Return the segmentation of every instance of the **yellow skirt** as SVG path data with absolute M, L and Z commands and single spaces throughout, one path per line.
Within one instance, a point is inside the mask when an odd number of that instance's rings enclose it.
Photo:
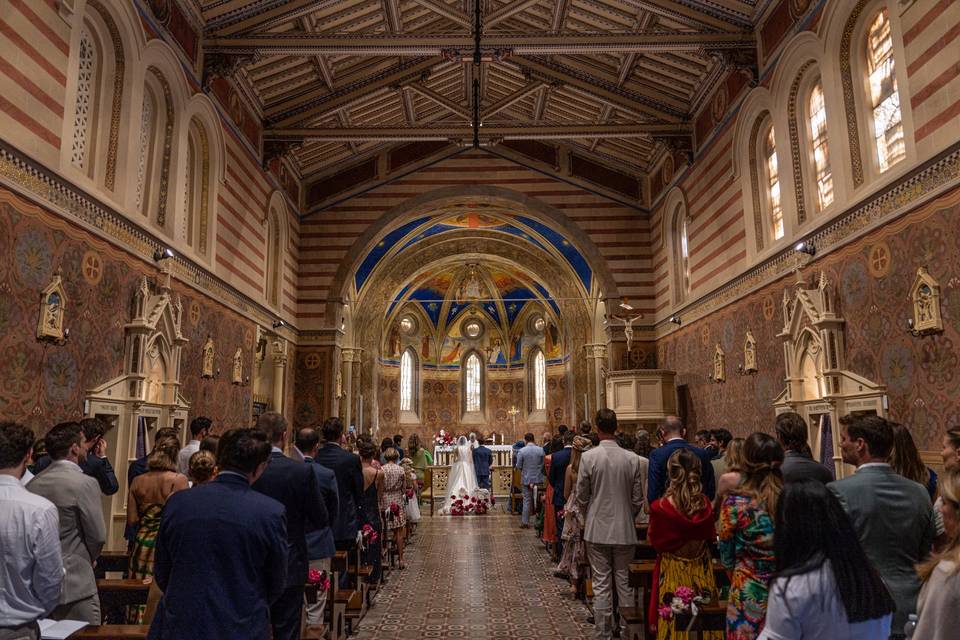
M 660 560 L 659 591 L 661 603 L 664 594 L 674 592 L 678 586 L 688 586 L 697 591 L 708 591 L 715 603 L 718 596 L 718 592 L 708 550 L 700 556 L 695 558 L 683 558 L 669 554 L 663 554 Z M 658 618 L 657 633 L 657 640 L 687 640 L 690 634 L 681 630 L 675 630 L 675 619 L 666 620 Z M 703 640 L 723 640 L 724 632 L 704 632 L 702 636 Z

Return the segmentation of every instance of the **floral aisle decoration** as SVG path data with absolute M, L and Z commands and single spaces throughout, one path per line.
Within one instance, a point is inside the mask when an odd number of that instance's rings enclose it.
M 710 590 L 701 590 L 680 584 L 673 592 L 664 593 L 661 604 L 658 608 L 658 616 L 664 620 L 670 620 L 679 615 L 690 616 L 690 621 L 686 628 L 688 632 L 692 627 L 700 611 L 700 607 L 712 603 L 712 596 Z
M 329 591 L 331 587 L 331 582 L 329 572 L 315 569 L 310 569 L 308 575 L 307 586 L 305 590 L 306 599 L 309 603 L 314 604 L 318 601 L 319 593 Z
M 375 529 L 369 524 L 364 524 L 358 534 L 360 549 L 364 550 L 371 544 L 376 543 L 378 539 L 378 535 Z
M 489 490 L 485 489 L 476 489 L 471 495 L 464 489 L 460 489 L 459 493 L 450 496 L 451 501 L 449 509 L 449 515 L 455 516 L 474 515 L 483 515 L 487 513 L 491 505 L 491 498 Z
M 387 508 L 385 508 L 383 513 L 385 521 L 391 523 L 399 517 L 401 512 L 402 507 L 395 502 L 391 502 Z
M 441 429 L 438 434 L 434 435 L 434 440 L 435 446 L 453 446 L 454 442 L 453 434 L 448 433 Z

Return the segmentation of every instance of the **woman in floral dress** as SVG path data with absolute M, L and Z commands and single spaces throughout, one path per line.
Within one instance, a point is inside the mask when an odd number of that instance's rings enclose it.
M 754 640 L 762 631 L 765 619 L 769 583 L 775 568 L 774 545 L 774 515 L 783 483 L 780 467 L 784 458 L 783 448 L 771 436 L 754 432 L 743 444 L 745 481 L 724 500 L 718 522 L 719 544 L 721 561 L 732 577 L 727 612 L 727 640 Z
M 406 531 L 406 515 L 404 507 L 405 491 L 411 486 L 403 468 L 398 465 L 399 454 L 395 448 L 390 447 L 383 454 L 385 463 L 382 469 L 383 480 L 382 491 L 380 495 L 380 510 L 384 520 L 386 530 L 391 533 L 397 549 L 399 569 L 405 568 L 404 559 L 404 546 Z
M 579 467 L 583 452 L 591 448 L 591 441 L 587 438 L 578 435 L 573 442 L 570 463 L 565 471 L 564 490 L 566 500 L 563 515 L 564 524 L 562 536 L 564 545 L 557 572 L 568 574 L 571 584 L 573 599 L 578 598 L 589 575 L 590 566 L 587 557 L 586 544 L 582 537 L 585 524 L 584 515 L 576 508 L 576 486 Z

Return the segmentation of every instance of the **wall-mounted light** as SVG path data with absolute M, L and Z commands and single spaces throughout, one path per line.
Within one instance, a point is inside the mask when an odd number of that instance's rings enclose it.
M 155 251 L 153 255 L 154 260 L 157 262 L 163 261 L 162 260 L 174 257 L 174 251 L 168 247 L 158 247 Z
M 285 324 L 282 320 L 275 320 L 272 324 L 273 329 L 278 329 L 286 325 Z
M 715 378 L 714 373 L 712 372 L 707 375 L 709 381 L 715 383 L 721 384 L 725 382 L 725 380 L 723 379 L 719 379 Z
M 674 315 L 669 318 L 669 322 L 670 322 L 678 326 L 680 326 L 682 323 L 680 316 L 676 315 Z
M 619 305 L 620 308 L 630 311 L 631 311 L 635 308 L 633 306 L 629 304 L 626 298 L 623 298 Z
M 801 241 L 796 244 L 794 248 L 797 251 L 812 256 L 816 256 L 816 247 L 812 244 L 805 241 Z
M 758 373 L 757 369 L 745 369 L 743 363 L 737 365 L 737 373 L 742 376 L 747 375 L 754 375 Z
M 908 328 L 907 330 L 910 335 L 914 337 L 922 337 L 940 332 L 942 330 L 934 329 L 920 330 L 916 329 L 914 321 L 912 318 L 908 318 L 906 323 Z

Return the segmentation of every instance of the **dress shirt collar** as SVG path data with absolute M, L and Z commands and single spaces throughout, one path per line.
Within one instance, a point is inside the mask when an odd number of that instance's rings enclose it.
M 200 441 L 195 439 L 191 439 L 188 443 L 188 446 L 192 446 L 195 445 L 199 447 L 200 443 Z
M 21 481 L 10 475 L 6 474 L 0 474 L 0 486 L 4 485 L 13 486 L 21 486 Z
M 278 453 L 281 455 L 283 455 L 283 451 L 279 448 L 275 446 L 272 446 L 271 449 L 271 453 Z
M 216 479 L 225 481 L 230 482 L 236 482 L 236 478 L 242 480 L 244 484 L 249 484 L 248 480 L 246 476 L 238 472 L 230 470 L 225 470 L 219 472 Z
M 677 436 L 670 438 L 663 444 L 665 444 L 678 440 L 686 441 L 684 440 L 686 439 L 680 436 Z
M 610 448 L 619 448 L 619 445 L 615 439 L 601 439 L 598 446 Z
M 861 465 L 857 467 L 857 472 L 863 469 L 874 467 L 881 467 L 890 468 L 889 464 L 885 462 L 869 462 Z
M 65 459 L 60 459 L 51 463 L 50 467 L 56 466 L 60 466 L 83 474 L 82 468 L 76 463 L 72 461 Z

